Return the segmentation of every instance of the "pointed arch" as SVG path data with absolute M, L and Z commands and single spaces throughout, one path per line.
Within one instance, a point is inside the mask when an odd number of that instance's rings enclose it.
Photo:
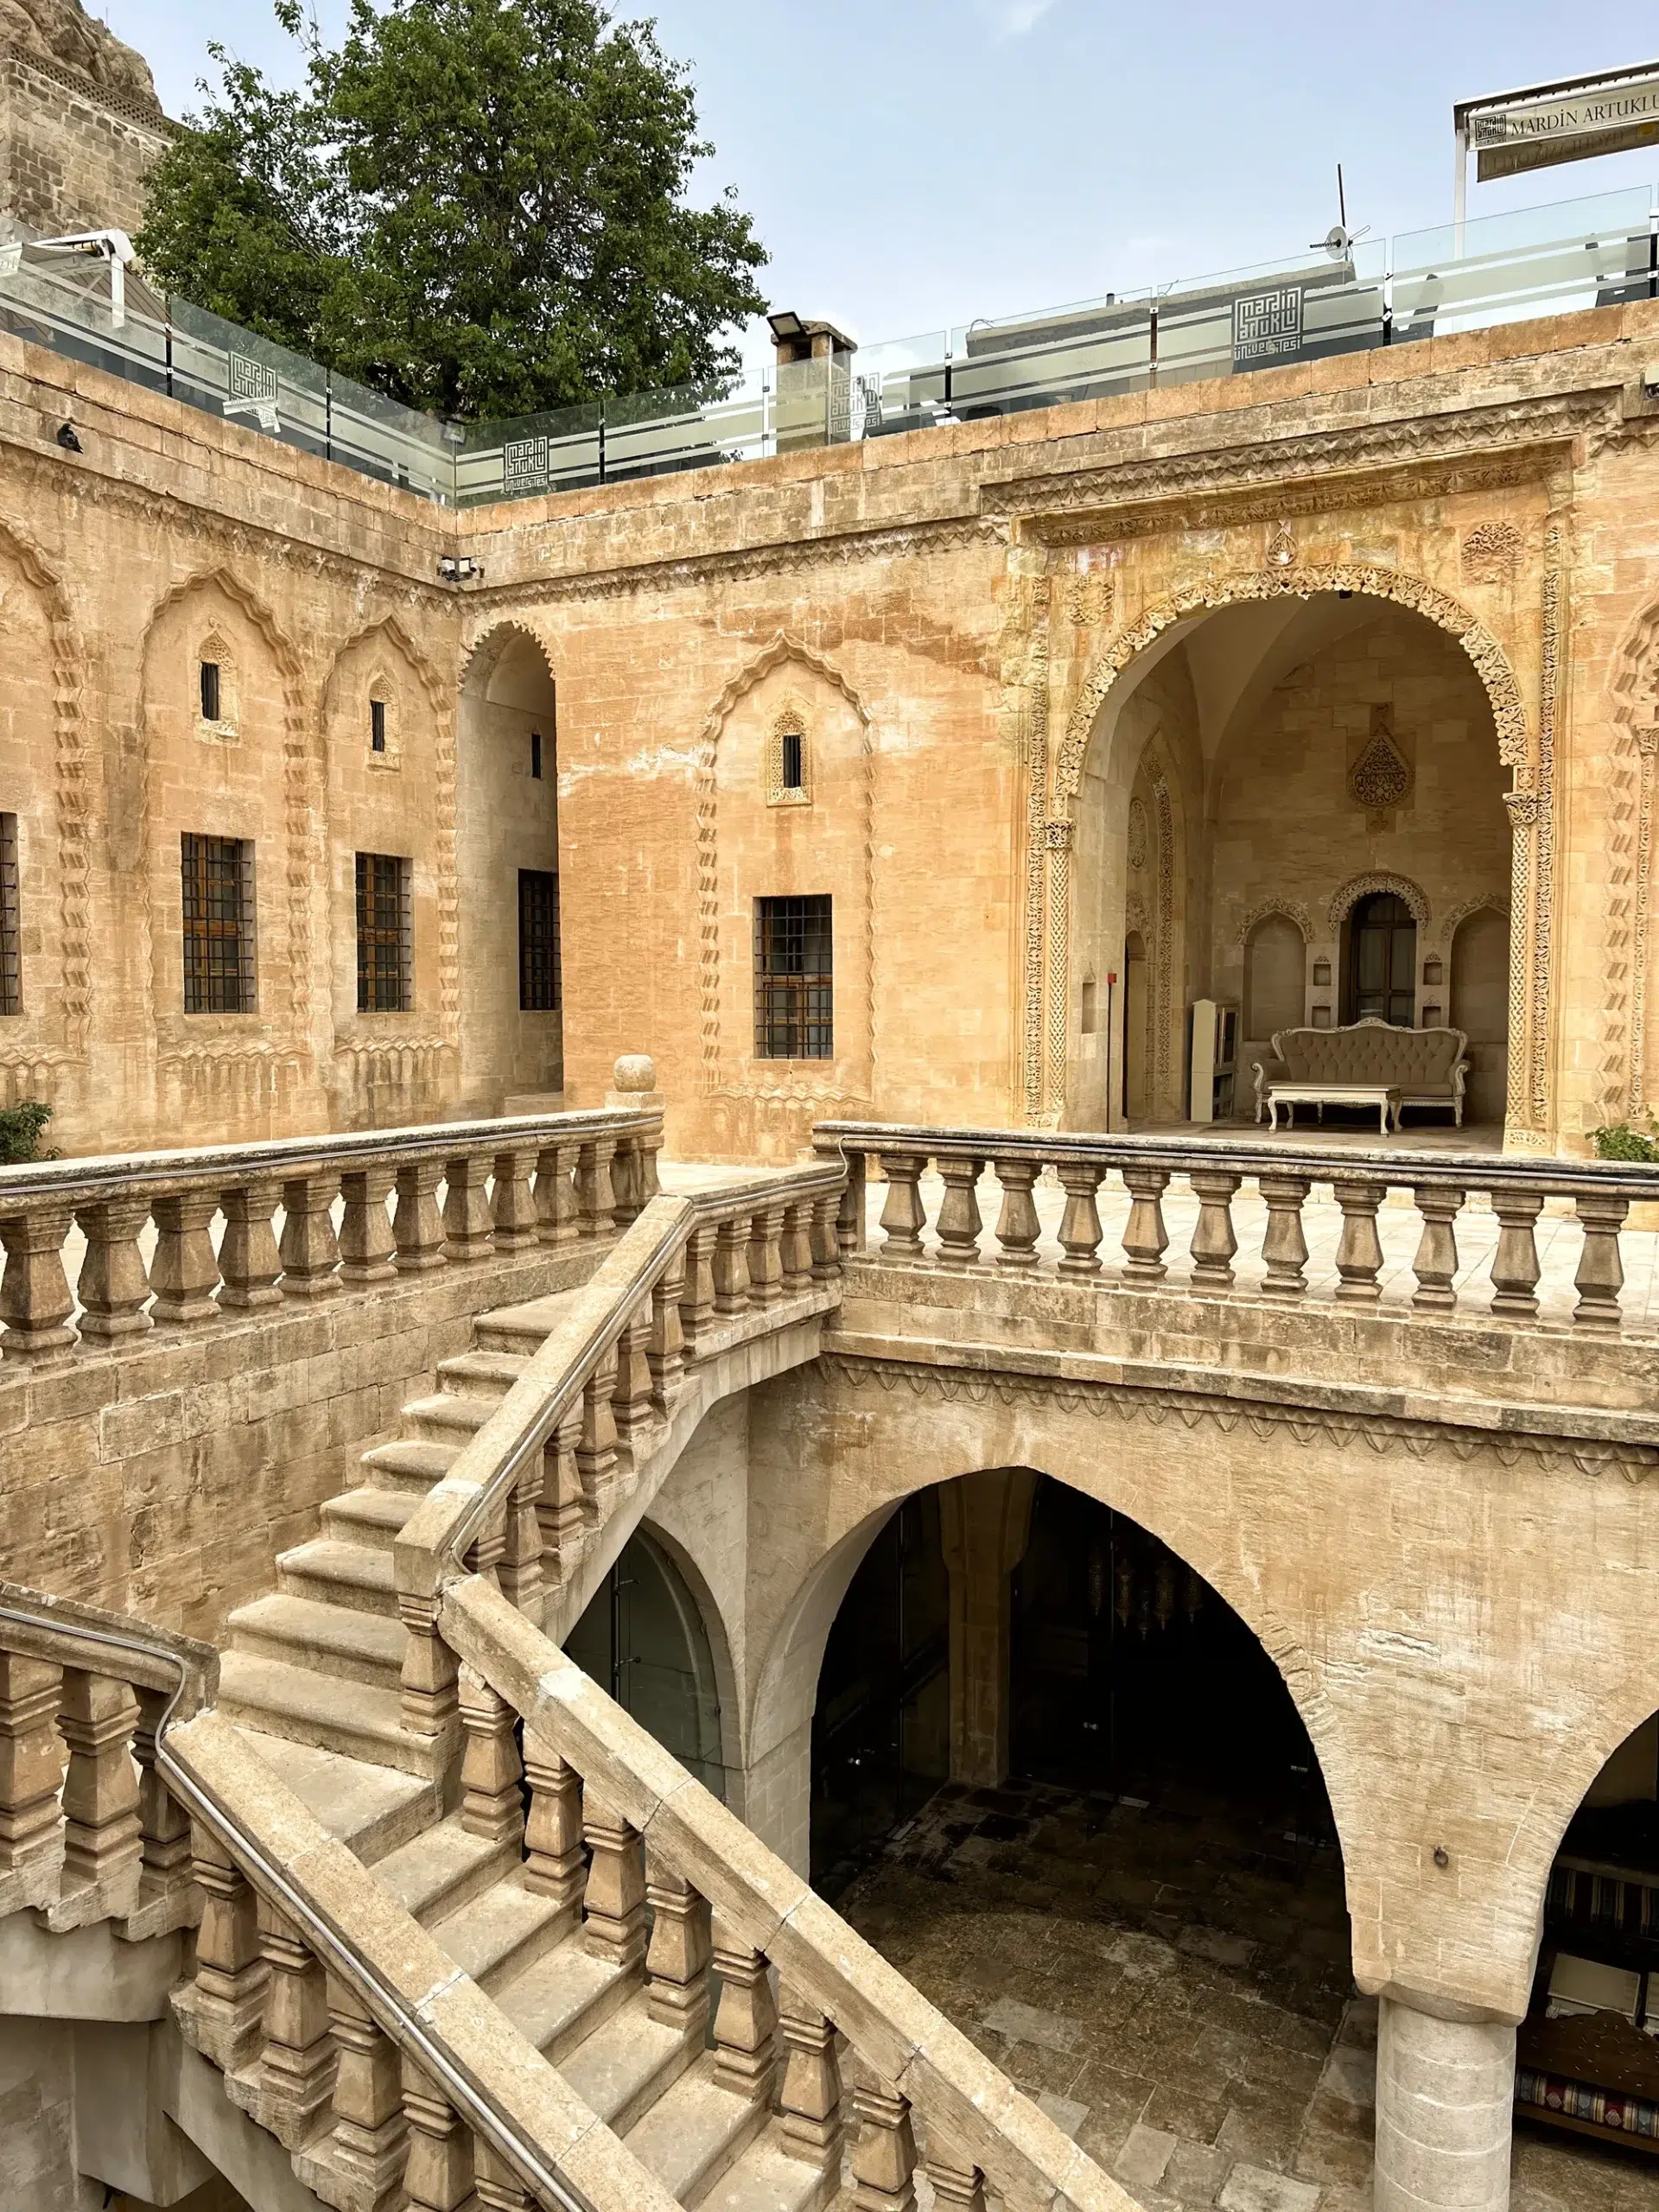
M 1299 931 L 1306 945 L 1312 943 L 1312 924 L 1306 907 L 1300 901 L 1270 897 L 1248 908 L 1242 918 L 1235 934 L 1234 944 L 1241 950 L 1246 946 L 1251 933 L 1262 922 L 1277 917 L 1289 920 Z

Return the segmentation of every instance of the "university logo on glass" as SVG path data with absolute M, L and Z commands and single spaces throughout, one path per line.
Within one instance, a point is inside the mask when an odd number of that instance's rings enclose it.
M 1303 287 L 1288 285 L 1267 292 L 1236 298 L 1233 308 L 1233 357 L 1236 368 L 1299 353 L 1303 341 Z
M 278 433 L 279 377 L 275 366 L 232 350 L 227 353 L 227 390 L 223 409 L 226 416 L 245 414 L 252 415 L 262 429 L 273 436 Z
M 509 495 L 547 488 L 550 478 L 548 440 L 543 436 L 524 440 L 506 442 L 503 448 L 504 491 Z

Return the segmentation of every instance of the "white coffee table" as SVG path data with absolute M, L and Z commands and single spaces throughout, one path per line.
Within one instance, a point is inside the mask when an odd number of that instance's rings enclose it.
M 1402 1092 L 1399 1087 L 1382 1084 L 1296 1082 L 1277 1082 L 1269 1086 L 1268 1099 L 1271 1129 L 1276 1133 L 1278 1111 L 1281 1103 L 1286 1108 L 1287 1128 L 1294 1128 L 1294 1108 L 1299 1103 L 1315 1103 L 1321 1124 L 1325 1103 L 1373 1107 L 1379 1110 L 1382 1135 L 1401 1128 Z

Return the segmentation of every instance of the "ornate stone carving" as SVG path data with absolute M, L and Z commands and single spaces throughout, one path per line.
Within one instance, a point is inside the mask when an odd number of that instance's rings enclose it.
M 1294 538 L 1286 523 L 1281 520 L 1268 538 L 1266 559 L 1269 568 L 1284 569 L 1294 566 L 1297 557 L 1297 550 Z
M 1522 550 L 1522 540 L 1514 525 L 1505 520 L 1478 524 L 1465 533 L 1461 545 L 1461 573 L 1465 582 L 1484 585 L 1505 584 L 1514 580 Z
M 1613 753 L 1611 800 L 1605 817 L 1607 869 L 1605 893 L 1604 968 L 1605 995 L 1600 1065 L 1601 1111 L 1607 1118 L 1629 1118 L 1647 1107 L 1646 1016 L 1656 761 L 1659 757 L 1659 603 L 1643 611 L 1622 649 L 1614 681 L 1614 719 L 1620 737 Z
M 1427 935 L 1432 920 L 1429 903 L 1420 887 L 1406 877 L 1386 872 L 1368 872 L 1351 877 L 1332 895 L 1326 912 L 1332 935 L 1335 935 L 1355 905 L 1363 898 L 1377 893 L 1390 893 L 1402 899 L 1410 910 L 1419 931 Z
M 1380 715 L 1371 735 L 1348 776 L 1348 791 L 1352 802 L 1370 813 L 1381 813 L 1405 804 L 1412 794 L 1414 781 L 1412 767 L 1393 740 L 1385 715 Z
M 1109 573 L 1096 571 L 1078 575 L 1067 583 L 1065 596 L 1066 618 L 1075 627 L 1099 627 L 1109 618 L 1114 599 L 1113 580 Z
M 1126 852 L 1128 868 L 1138 872 L 1147 866 L 1149 852 L 1148 827 L 1146 809 L 1141 799 L 1132 798 L 1128 810 Z
M 767 806 L 799 806 L 811 804 L 812 774 L 811 748 L 804 711 L 799 701 L 789 698 L 768 730 L 765 747 L 764 779 Z M 785 738 L 792 735 L 799 741 L 799 781 L 792 785 L 785 781 L 784 760 Z
M 1235 934 L 1234 943 L 1241 950 L 1246 945 L 1252 931 L 1263 920 L 1278 915 L 1288 919 L 1299 929 L 1305 943 L 1312 943 L 1313 930 L 1306 908 L 1300 902 L 1270 898 L 1251 906 L 1242 918 Z
M 1508 918 L 1510 912 L 1510 899 L 1506 890 L 1494 889 L 1464 900 L 1441 914 L 1434 929 L 1434 940 L 1448 955 L 1458 928 L 1475 913 L 1489 910 Z

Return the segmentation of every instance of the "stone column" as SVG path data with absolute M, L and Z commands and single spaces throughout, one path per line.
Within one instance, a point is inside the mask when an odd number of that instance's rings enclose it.
M 1376 2212 L 1508 2212 L 1516 2029 L 1505 2021 L 1449 2021 L 1387 1996 L 1380 2000 L 1376 2081 L 1376 2127 L 1374 2202 Z
M 1011 1574 L 1028 1541 L 1034 1476 L 1027 1470 L 977 1471 L 942 1486 L 941 1533 L 950 1586 L 950 1666 L 952 1780 L 982 1787 L 998 1787 L 1008 1775 L 1011 1693 Z

